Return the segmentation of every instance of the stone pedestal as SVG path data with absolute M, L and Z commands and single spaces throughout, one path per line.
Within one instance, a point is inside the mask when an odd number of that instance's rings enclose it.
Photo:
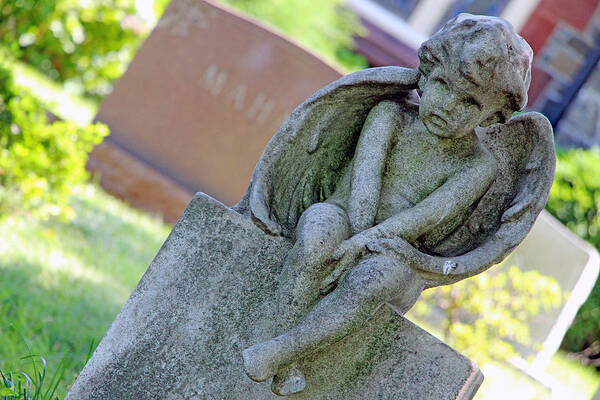
M 282 260 L 292 244 L 285 239 L 266 235 L 249 220 L 204 194 L 197 194 L 191 202 L 70 391 L 66 400 L 101 399 L 216 399 L 276 399 L 268 383 L 254 383 L 243 373 L 241 353 L 244 348 L 274 336 L 276 302 L 275 297 Z M 304 361 L 307 389 L 289 399 L 471 399 L 482 381 L 483 375 L 472 362 L 385 306 L 360 331 L 347 337 L 327 350 Z

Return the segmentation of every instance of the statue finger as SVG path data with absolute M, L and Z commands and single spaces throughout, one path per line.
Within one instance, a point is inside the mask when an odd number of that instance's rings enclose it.
M 336 261 L 340 260 L 344 257 L 347 252 L 347 247 L 342 244 L 336 249 L 331 258 L 331 259 Z

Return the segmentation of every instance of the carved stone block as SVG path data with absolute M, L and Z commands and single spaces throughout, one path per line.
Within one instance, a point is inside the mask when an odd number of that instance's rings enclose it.
M 119 399 L 276 399 L 267 382 L 258 384 L 248 379 L 243 370 L 241 351 L 254 343 L 266 340 L 276 334 L 276 296 L 282 262 L 291 245 L 288 239 L 266 235 L 248 219 L 204 194 L 197 193 L 67 396 L 68 400 Z M 471 399 L 484 377 L 472 362 L 384 305 L 361 329 L 326 349 L 307 358 L 302 364 L 307 383 L 306 390 L 289 398 L 295 399 Z

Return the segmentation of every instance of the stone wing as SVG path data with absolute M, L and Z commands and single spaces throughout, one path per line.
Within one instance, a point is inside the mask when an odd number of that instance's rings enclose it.
M 334 192 L 341 176 L 353 157 L 356 144 L 368 112 L 381 101 L 388 99 L 411 101 L 418 98 L 415 91 L 419 76 L 418 71 L 399 67 L 383 67 L 364 70 L 346 76 L 324 87 L 297 107 L 267 145 L 255 169 L 246 196 L 234 207 L 238 211 L 249 214 L 257 224 L 270 233 L 291 237 L 298 220 L 303 211 L 311 205 L 326 199 Z
M 547 119 L 541 114 L 534 112 L 528 112 L 512 118 L 505 124 L 497 124 L 478 131 L 478 135 L 482 143 L 497 159 L 499 166 L 498 176 L 486 193 L 474 207 L 473 213 L 457 227 L 447 226 L 423 239 L 423 246 L 430 253 L 451 256 L 465 253 L 487 241 L 504 224 L 516 223 L 523 220 L 528 227 L 525 233 L 516 235 L 520 242 L 547 201 L 554 174 L 555 158 L 552 129 Z

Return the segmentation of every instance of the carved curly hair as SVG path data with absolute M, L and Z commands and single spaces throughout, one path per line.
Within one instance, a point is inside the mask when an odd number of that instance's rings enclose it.
M 511 24 L 503 18 L 484 16 L 478 16 L 462 13 L 451 20 L 420 47 L 419 52 L 420 64 L 419 69 L 425 77 L 437 66 L 441 65 L 448 71 L 457 71 L 467 80 L 477 86 L 499 91 L 507 98 L 506 108 L 511 111 L 518 111 L 524 108 L 527 102 L 527 93 L 531 78 L 532 49 L 522 37 L 515 33 Z

